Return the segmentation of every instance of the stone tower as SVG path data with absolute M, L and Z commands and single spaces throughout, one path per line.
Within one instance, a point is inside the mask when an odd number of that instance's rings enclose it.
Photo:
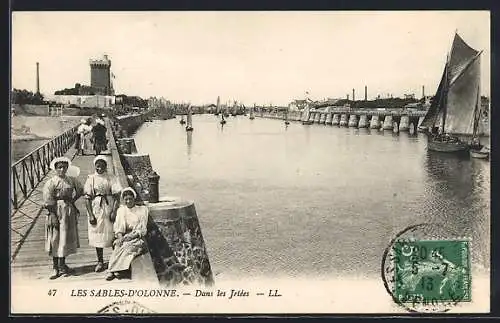
M 102 59 L 90 59 L 91 79 L 90 86 L 95 90 L 95 94 L 104 95 L 114 95 L 111 80 L 111 61 L 106 54 Z

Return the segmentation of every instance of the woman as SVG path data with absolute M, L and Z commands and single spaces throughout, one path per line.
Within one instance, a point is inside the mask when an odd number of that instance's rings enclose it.
M 107 150 L 107 141 L 106 134 L 107 130 L 103 123 L 101 122 L 96 121 L 96 123 L 93 127 L 92 130 L 93 136 L 94 148 L 96 156 L 100 154 L 103 151 Z
M 81 119 L 81 124 L 78 126 L 77 131 L 77 139 L 75 143 L 75 147 L 77 150 L 77 154 L 79 154 L 84 155 L 86 150 L 88 146 L 88 135 L 91 131 L 92 129 L 88 124 L 88 120 L 84 119 Z
M 114 238 L 113 223 L 119 203 L 119 195 L 122 188 L 116 176 L 107 173 L 107 158 L 103 156 L 97 156 L 94 160 L 95 173 L 88 176 L 84 186 L 84 192 L 86 200 L 86 207 L 89 221 L 88 232 L 89 244 L 96 248 L 97 260 L 97 264 L 95 268 L 95 272 L 99 272 L 104 271 L 103 248 L 112 247 L 112 243 Z
M 61 276 L 68 276 L 73 271 L 65 264 L 65 259 L 68 255 L 76 253 L 78 247 L 79 249 L 78 222 L 77 217 L 79 213 L 74 203 L 83 193 L 83 188 L 80 182 L 75 178 L 79 173 L 79 168 L 72 166 L 69 158 L 65 157 L 57 157 L 50 163 L 50 167 L 57 174 L 47 181 L 43 188 L 43 196 L 44 206 L 49 212 L 46 221 L 45 249 L 53 259 L 53 272 L 49 279 L 55 279 Z
M 111 255 L 109 263 L 108 274 L 105 280 L 111 280 L 115 278 L 123 278 L 128 270 L 133 259 L 147 251 L 147 246 L 144 239 L 147 232 L 148 210 L 147 206 L 139 206 L 134 203 L 137 196 L 136 192 L 132 188 L 128 187 L 122 191 L 121 196 L 124 205 L 119 207 L 114 225 L 114 229 L 116 240 L 113 241 L 114 249 Z

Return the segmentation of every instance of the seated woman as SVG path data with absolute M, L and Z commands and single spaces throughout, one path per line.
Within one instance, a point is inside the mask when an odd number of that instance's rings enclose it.
M 129 187 L 122 190 L 121 197 L 124 205 L 120 206 L 117 211 L 116 218 L 113 226 L 116 239 L 113 242 L 114 249 L 110 257 L 108 270 L 108 274 L 105 280 L 112 280 L 115 278 L 124 278 L 127 272 L 130 268 L 130 264 L 135 257 L 147 252 L 147 246 L 144 239 L 147 232 L 148 212 L 148 207 L 136 205 L 135 200 L 138 194 L 131 188 Z

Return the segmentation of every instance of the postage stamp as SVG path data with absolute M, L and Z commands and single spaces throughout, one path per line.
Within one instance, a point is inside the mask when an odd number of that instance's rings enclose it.
M 429 303 L 467 301 L 471 301 L 471 281 L 469 247 L 469 241 L 463 240 L 428 240 L 424 241 L 397 241 L 393 248 L 396 257 L 394 258 L 395 266 L 395 297 L 403 303 L 411 303 L 417 300 L 423 303 Z

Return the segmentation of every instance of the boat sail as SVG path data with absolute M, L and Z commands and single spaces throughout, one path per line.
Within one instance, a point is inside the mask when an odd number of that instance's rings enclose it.
M 470 136 L 474 134 L 476 111 L 479 105 L 480 67 L 480 56 L 482 52 L 469 47 L 459 35 L 455 34 L 450 54 L 448 55 L 444 70 L 435 96 L 428 111 L 421 124 L 429 135 L 428 149 L 436 151 L 449 152 L 463 151 L 468 149 L 469 145 L 458 137 Z
M 215 114 L 216 116 L 219 115 L 221 107 L 220 106 L 220 96 L 218 96 L 217 99 L 216 111 Z
M 288 117 L 289 105 L 284 112 L 284 121 L 285 125 L 289 125 L 291 123 L 288 121 Z
M 191 106 L 189 106 L 188 109 L 187 114 L 187 118 L 186 131 L 193 131 L 192 122 L 192 113 Z
M 310 119 L 310 107 L 309 103 L 306 103 L 306 107 L 304 109 L 303 116 L 302 121 L 301 119 L 303 125 L 307 125 L 312 124 L 312 121 L 308 120 Z

